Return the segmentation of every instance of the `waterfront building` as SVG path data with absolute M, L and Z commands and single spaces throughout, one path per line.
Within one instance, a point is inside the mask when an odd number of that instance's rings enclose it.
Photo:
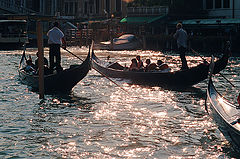
M 240 0 L 203 0 L 203 10 L 206 10 L 208 13 L 208 15 L 210 18 L 213 17 L 232 18 L 240 18 Z
M 77 18 L 75 19 L 84 18 L 96 18 L 94 19 L 101 18 L 109 18 L 113 13 L 115 17 L 116 16 L 122 16 L 120 17 L 126 16 L 126 7 L 127 3 L 125 1 L 121 0 L 64 0 L 64 6 L 62 11 L 60 11 L 60 15 L 69 16 L 74 16 Z

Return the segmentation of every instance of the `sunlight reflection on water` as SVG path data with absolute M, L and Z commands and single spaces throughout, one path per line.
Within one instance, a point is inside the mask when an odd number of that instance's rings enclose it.
M 7 52 L 1 52 L 0 64 L 1 70 L 0 100 L 2 107 L 0 107 L 0 138 L 2 151 L 0 151 L 0 156 L 31 158 L 49 158 L 47 157 L 60 158 L 217 158 L 222 155 L 235 154 L 229 144 L 222 135 L 213 121 L 204 110 L 204 103 L 207 81 L 203 81 L 194 87 L 183 91 L 172 90 L 168 90 L 157 87 L 149 87 L 129 84 L 127 81 L 119 79 L 113 79 L 128 92 L 128 94 L 93 70 L 80 82 L 74 88 L 72 94 L 62 95 L 46 95 L 45 100 L 40 101 L 36 92 L 31 92 L 27 86 L 21 84 L 18 80 L 16 71 L 21 51 L 11 51 Z M 171 63 L 171 67 L 177 68 L 180 64 L 180 59 L 176 53 L 165 53 L 150 51 L 123 51 L 119 52 L 99 51 L 94 52 L 102 58 L 106 58 L 110 53 L 112 61 L 118 60 L 122 63 L 129 65 L 130 59 L 140 54 L 144 60 L 150 57 L 154 61 L 161 59 Z M 223 73 L 234 81 L 238 81 L 239 64 L 238 60 L 233 59 Z M 68 64 L 79 63 L 79 60 L 64 52 L 62 61 L 65 68 Z M 225 83 L 228 87 L 228 92 L 232 91 L 223 79 L 217 76 L 214 80 L 219 84 L 217 88 L 226 93 L 227 88 L 219 83 Z M 86 56 L 87 47 L 80 50 L 76 47 L 71 47 L 70 50 L 82 58 Z M 194 56 L 187 56 L 190 66 L 194 66 L 201 62 L 201 58 Z M 36 50 L 29 48 L 27 53 L 34 55 Z M 236 98 L 233 93 L 229 98 L 236 102 Z M 45 53 L 47 57 L 47 48 Z

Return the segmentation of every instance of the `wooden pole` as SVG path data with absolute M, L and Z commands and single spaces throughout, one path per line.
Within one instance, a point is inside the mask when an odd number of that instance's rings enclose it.
M 113 50 L 113 14 L 111 15 L 110 26 L 110 50 Z
M 38 61 L 39 77 L 39 99 L 43 99 L 44 97 L 44 59 L 43 61 L 44 56 L 43 41 L 43 34 L 42 25 L 41 21 L 37 21 L 37 36 L 38 52 Z

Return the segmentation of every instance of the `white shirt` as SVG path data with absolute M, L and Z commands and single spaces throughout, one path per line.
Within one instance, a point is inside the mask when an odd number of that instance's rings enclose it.
M 185 48 L 187 48 L 187 40 L 188 36 L 186 32 L 186 31 L 181 28 L 182 29 L 178 29 L 174 35 L 174 36 L 177 40 L 178 48 L 182 46 Z
M 62 44 L 62 40 L 61 40 L 64 36 L 63 32 L 58 28 L 56 27 L 54 27 L 50 30 L 49 30 L 47 34 L 48 38 L 48 44 Z

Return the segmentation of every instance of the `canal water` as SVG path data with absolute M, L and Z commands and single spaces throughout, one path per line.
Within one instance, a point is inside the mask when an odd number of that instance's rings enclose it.
M 45 100 L 40 100 L 38 94 L 26 86 L 21 84 L 19 80 L 17 71 L 22 52 L 22 50 L 15 50 L 13 51 L 0 51 L 0 158 L 110 158 L 219 158 L 239 158 L 240 155 L 226 139 L 219 130 L 217 126 L 204 109 L 204 103 L 206 94 L 207 80 L 201 82 L 193 87 L 188 88 L 181 90 L 169 90 L 158 87 L 150 87 L 131 84 L 127 81 L 119 79 L 112 79 L 127 91 L 128 94 L 106 78 L 102 76 L 92 69 L 85 78 L 75 86 L 72 92 L 68 94 L 57 94 L 45 95 Z M 109 54 L 111 61 L 120 61 L 121 64 L 129 66 L 130 60 L 137 55 L 141 55 L 143 60 L 150 58 L 154 61 L 160 59 L 167 62 L 173 70 L 179 68 L 180 62 L 178 55 L 173 52 L 135 51 L 122 51 L 118 52 L 100 51 L 94 51 L 99 57 L 105 59 Z M 239 87 L 239 79 L 240 65 L 239 58 L 231 57 L 227 68 L 221 72 L 236 85 L 235 89 L 224 79 L 219 76 L 214 76 L 214 81 L 218 90 L 228 99 L 236 104 Z M 76 58 L 63 51 L 62 62 L 63 67 L 81 62 Z M 87 56 L 87 48 L 70 47 L 69 50 L 83 59 Z M 203 61 L 199 57 L 188 54 L 187 59 L 190 66 L 194 66 Z M 33 59 L 35 58 L 36 49 L 27 48 L 26 54 L 31 54 Z M 208 52 L 204 58 L 210 60 Z M 48 51 L 45 47 L 46 56 Z

